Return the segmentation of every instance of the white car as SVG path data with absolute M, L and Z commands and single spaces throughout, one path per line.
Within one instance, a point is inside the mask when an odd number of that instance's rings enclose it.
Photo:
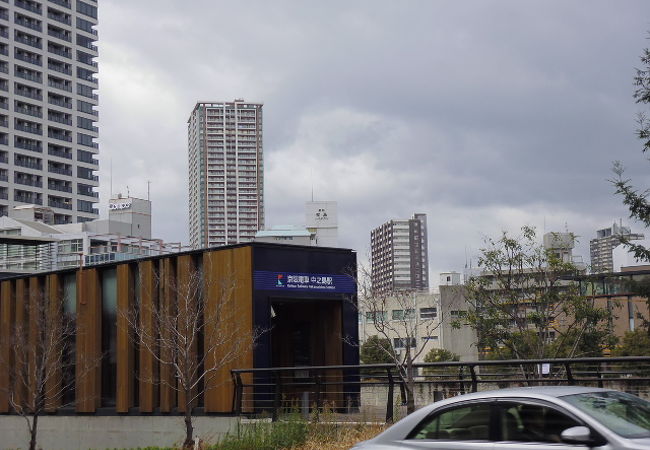
M 613 390 L 571 386 L 546 386 L 544 387 L 516 388 L 468 394 L 440 401 L 420 409 L 401 420 L 374 438 L 353 446 L 354 450 L 440 449 L 451 450 L 570 450 L 589 449 L 612 450 L 625 449 L 650 450 L 650 403 L 636 396 Z

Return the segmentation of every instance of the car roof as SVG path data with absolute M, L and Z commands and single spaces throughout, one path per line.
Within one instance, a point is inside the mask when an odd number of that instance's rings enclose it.
M 594 392 L 610 392 L 613 390 L 599 388 L 579 386 L 535 386 L 533 387 L 524 387 L 510 388 L 478 392 L 460 395 L 436 402 L 422 408 L 398 422 L 380 434 L 377 438 L 382 440 L 387 437 L 393 439 L 402 437 L 412 429 L 417 423 L 434 410 L 450 405 L 469 400 L 473 400 L 497 398 L 511 398 L 515 397 L 547 400 L 552 401 L 556 398 L 568 395 L 580 394 Z

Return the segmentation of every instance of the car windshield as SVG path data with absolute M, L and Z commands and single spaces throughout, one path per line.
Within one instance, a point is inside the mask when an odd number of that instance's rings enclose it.
M 643 400 L 636 396 L 620 392 L 610 391 L 612 392 L 595 392 L 563 396 L 561 398 L 583 411 L 597 420 L 603 425 L 618 434 L 626 438 L 637 438 L 650 437 L 650 402 Z

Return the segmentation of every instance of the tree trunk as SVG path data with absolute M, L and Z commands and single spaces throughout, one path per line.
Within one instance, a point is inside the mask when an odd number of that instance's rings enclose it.
M 191 449 L 194 443 L 193 436 L 193 428 L 191 412 L 191 407 L 190 402 L 186 402 L 185 416 L 186 436 L 183 446 L 184 449 Z M 186 398 L 189 398 L 189 392 L 186 396 Z
M 414 370 L 412 364 L 413 362 L 409 354 L 407 357 L 407 363 L 406 384 L 405 388 L 407 399 L 407 414 L 411 414 L 415 411 L 414 390 Z
M 38 419 L 38 415 L 34 415 L 32 421 L 32 425 L 30 428 L 30 439 L 29 450 L 36 450 L 36 441 L 37 431 Z

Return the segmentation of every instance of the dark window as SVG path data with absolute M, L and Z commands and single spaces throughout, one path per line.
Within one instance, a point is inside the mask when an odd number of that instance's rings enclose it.
M 116 333 L 117 311 L 117 280 L 116 269 L 106 269 L 102 273 L 102 377 L 101 402 L 102 406 L 115 406 L 116 400 Z
M 430 416 L 418 425 L 407 439 L 430 440 L 489 440 L 490 424 L 490 410 L 491 408 L 489 403 L 479 403 L 445 410 Z
M 500 411 L 501 420 L 502 440 L 506 441 L 525 442 L 544 442 L 557 443 L 561 442 L 561 433 L 566 429 L 576 426 L 582 425 L 570 417 L 544 405 L 508 403 L 501 406 Z
M 77 3 L 77 12 L 96 19 L 97 17 L 97 7 L 83 2 L 78 0 Z
M 76 337 L 71 333 L 66 339 L 66 347 L 63 356 L 63 370 L 62 372 L 64 389 L 63 394 L 63 405 L 74 405 L 75 397 L 75 373 L 76 351 Z M 62 285 L 63 283 L 63 315 L 67 325 L 71 327 L 71 329 L 75 329 L 76 315 L 76 273 L 63 275 Z

